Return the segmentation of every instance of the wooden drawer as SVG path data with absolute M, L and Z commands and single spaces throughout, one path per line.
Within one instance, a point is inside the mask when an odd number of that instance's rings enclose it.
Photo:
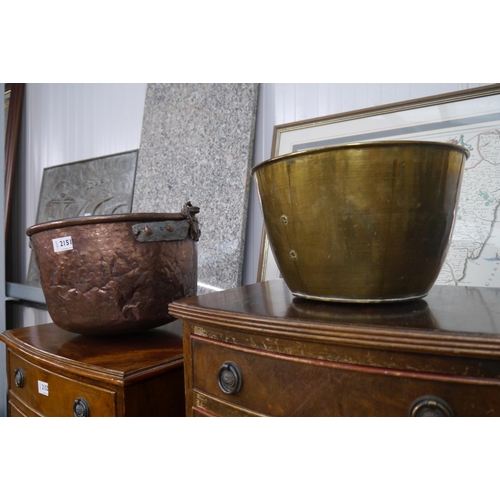
M 37 414 L 27 407 L 22 403 L 11 393 L 9 393 L 8 406 L 8 417 L 39 417 L 42 415 Z
M 33 409 L 28 407 L 23 403 L 10 391 L 8 398 L 8 417 L 42 417 L 44 416 L 33 411 Z
M 45 416 L 74 416 L 74 403 L 79 398 L 83 398 L 89 406 L 90 416 L 116 416 L 116 393 L 106 389 L 76 381 L 36 366 L 25 359 L 8 350 L 9 388 L 9 405 L 11 414 L 23 414 L 22 405 L 15 403 L 16 398 L 33 413 Z M 23 383 L 21 388 L 16 383 L 15 369 L 22 370 Z M 38 389 L 41 382 L 42 387 Z
M 195 414 L 230 416 L 244 415 L 295 416 L 407 416 L 413 403 L 419 398 L 429 396 L 445 402 L 456 416 L 500 416 L 500 381 L 495 379 L 468 378 L 407 371 L 387 370 L 270 353 L 210 340 L 193 337 L 191 343 L 193 362 L 193 404 Z M 219 385 L 219 371 L 221 366 L 228 362 L 234 363 L 241 374 L 241 388 L 237 394 L 226 394 Z

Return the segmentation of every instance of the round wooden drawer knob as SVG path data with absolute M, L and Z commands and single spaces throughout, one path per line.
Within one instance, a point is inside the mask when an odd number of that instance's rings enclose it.
M 24 377 L 24 373 L 22 369 L 20 368 L 16 368 L 14 374 L 15 385 L 20 388 L 24 387 L 24 381 L 25 383 Z
M 242 374 L 240 369 L 234 362 L 228 361 L 221 365 L 218 374 L 218 383 L 220 388 L 225 394 L 229 394 L 234 395 L 240 392 L 242 386 L 243 380 Z
M 433 396 L 424 396 L 417 399 L 410 405 L 409 416 L 414 417 L 454 417 L 454 412 L 450 405 L 440 398 Z
M 90 417 L 90 408 L 87 402 L 84 398 L 77 398 L 74 402 L 73 408 L 74 416 L 77 417 Z

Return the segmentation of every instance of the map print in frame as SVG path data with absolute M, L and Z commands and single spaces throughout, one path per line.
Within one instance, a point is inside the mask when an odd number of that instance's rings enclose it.
M 366 142 L 378 140 L 426 140 L 456 143 L 468 148 L 471 154 L 466 164 L 453 234 L 449 250 L 436 284 L 484 287 L 500 287 L 500 84 L 494 84 L 474 89 L 446 94 L 347 113 L 275 127 L 273 142 L 273 156 L 306 149 L 350 142 Z M 259 269 L 259 280 L 273 279 L 279 272 L 264 232 Z

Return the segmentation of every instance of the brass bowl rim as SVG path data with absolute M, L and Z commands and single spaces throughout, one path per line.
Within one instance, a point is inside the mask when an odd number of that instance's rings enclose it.
M 26 234 L 30 237 L 35 234 L 43 231 L 74 226 L 78 226 L 94 224 L 102 224 L 126 222 L 146 222 L 165 221 L 170 220 L 175 221 L 187 219 L 187 215 L 180 213 L 167 213 L 151 212 L 149 213 L 135 213 L 78 217 L 74 218 L 62 219 L 40 223 L 31 226 L 26 230 Z
M 266 160 L 253 167 L 251 171 L 252 176 L 259 168 L 288 159 L 304 156 L 313 156 L 317 154 L 344 149 L 354 149 L 358 148 L 367 149 L 378 147 L 396 147 L 400 146 L 415 147 L 430 147 L 454 150 L 465 154 L 467 160 L 470 156 L 470 151 L 466 148 L 457 144 L 434 141 L 391 140 L 393 141 L 354 142 L 320 147 L 297 151 L 277 156 Z

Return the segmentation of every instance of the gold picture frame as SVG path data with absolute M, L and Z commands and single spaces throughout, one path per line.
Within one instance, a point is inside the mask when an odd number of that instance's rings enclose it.
M 271 158 L 301 150 L 351 142 L 364 142 L 380 140 L 417 138 L 424 140 L 438 134 L 444 135 L 467 124 L 492 122 L 497 123 L 500 131 L 500 83 L 485 86 L 390 104 L 290 123 L 275 126 L 273 136 Z M 281 277 L 264 228 L 262 232 L 257 281 L 265 281 Z

